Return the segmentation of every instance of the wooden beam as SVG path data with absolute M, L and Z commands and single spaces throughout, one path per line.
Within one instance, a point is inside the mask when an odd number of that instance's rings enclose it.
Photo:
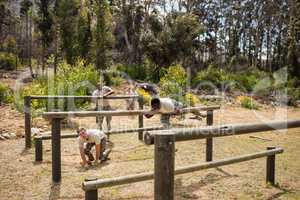
M 115 134 L 130 133 L 142 131 L 150 131 L 159 130 L 163 130 L 166 128 L 164 127 L 161 126 L 157 127 L 150 127 L 138 128 L 132 129 L 116 130 L 104 131 L 105 134 L 109 133 L 109 134 L 113 135 Z M 61 137 L 63 139 L 74 138 L 78 137 L 78 134 L 70 133 L 68 134 L 62 134 Z M 42 140 L 49 140 L 53 137 L 50 135 L 41 135 Z
M 57 118 L 76 117 L 86 117 L 105 116 L 127 116 L 140 115 L 144 115 L 148 113 L 150 111 L 146 110 L 119 110 L 115 111 L 79 111 L 59 112 L 44 112 L 43 115 L 44 118 Z M 166 114 L 175 115 L 189 113 L 197 111 L 203 111 L 220 109 L 220 106 L 204 106 L 202 107 L 198 107 L 184 108 L 180 110 L 180 113 L 164 113 Z
M 29 96 L 25 96 L 24 99 L 24 111 L 25 115 L 24 118 L 25 122 L 24 126 L 25 130 L 25 148 L 31 148 L 31 97 Z
M 140 97 L 137 95 L 127 95 L 109 96 L 104 97 L 102 96 L 36 96 L 34 95 L 29 97 L 31 97 L 31 99 L 47 100 L 56 99 L 88 99 L 111 99 L 109 100 L 118 99 L 136 99 Z
M 154 136 L 156 134 L 175 134 L 175 141 L 185 141 L 189 140 L 202 139 L 214 137 L 220 137 L 237 135 L 246 134 L 257 132 L 261 132 L 278 130 L 292 128 L 300 128 L 300 120 L 291 120 L 289 121 L 274 121 L 266 123 L 241 124 L 216 126 L 199 128 L 186 128 L 167 130 L 148 132 L 144 134 L 144 142 L 149 145 L 153 144 Z
M 268 150 L 256 153 L 244 155 L 226 159 L 224 159 L 217 161 L 208 162 L 197 164 L 176 168 L 175 173 L 177 175 L 194 172 L 196 171 L 213 168 L 219 167 L 223 166 L 247 161 L 264 157 L 271 156 L 277 154 L 283 153 L 284 150 L 281 148 L 275 148 L 277 149 Z M 102 188 L 114 186 L 127 184 L 144 181 L 151 180 L 154 178 L 154 172 L 146 172 L 148 173 L 143 173 L 134 175 L 130 175 L 119 177 L 104 179 L 100 179 L 93 181 L 84 182 L 82 185 L 83 190 L 87 191 Z

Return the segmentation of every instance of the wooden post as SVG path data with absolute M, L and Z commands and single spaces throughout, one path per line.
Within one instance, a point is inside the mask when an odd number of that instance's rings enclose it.
M 171 115 L 167 114 L 161 114 L 161 120 L 160 120 L 162 124 L 163 127 L 167 129 L 168 128 L 170 128 L 171 124 L 170 123 L 170 119 Z
M 85 191 L 85 200 L 98 200 L 98 193 L 97 189 L 91 189 L 93 190 L 89 190 Z M 96 178 L 87 178 L 86 177 L 85 182 L 91 181 L 94 181 L 98 179 Z
M 43 147 L 42 140 L 42 136 L 36 136 L 35 139 L 35 160 L 36 162 L 40 162 L 43 161 Z
M 139 128 L 143 128 L 144 124 L 143 118 L 143 114 L 140 114 L 138 118 Z M 144 105 L 143 98 L 141 97 L 138 98 L 139 109 L 142 110 L 143 110 L 143 103 Z M 142 141 L 143 139 L 143 131 L 139 131 L 138 134 L 138 139 Z
M 206 161 L 209 162 L 213 160 L 213 138 L 211 137 L 212 138 L 207 138 L 206 141 Z M 213 112 L 212 110 L 208 110 L 207 113 L 207 126 L 212 126 L 213 124 Z
M 154 167 L 155 171 L 154 178 L 154 192 L 155 200 L 173 200 L 174 198 L 174 174 L 175 152 L 175 138 L 173 134 L 160 135 L 159 134 L 155 136 L 155 156 Z
M 266 169 L 266 181 L 267 183 L 271 183 L 273 186 L 275 183 L 275 154 L 273 155 L 267 156 Z M 267 150 L 271 150 L 276 149 L 276 147 L 267 147 Z
M 52 139 L 51 137 L 52 145 L 52 178 L 53 182 L 60 182 L 61 180 L 61 123 L 60 125 L 61 119 L 57 118 L 53 118 L 52 121 Z
M 25 96 L 24 99 L 24 105 L 25 121 L 25 148 L 31 148 L 31 97 L 29 96 Z

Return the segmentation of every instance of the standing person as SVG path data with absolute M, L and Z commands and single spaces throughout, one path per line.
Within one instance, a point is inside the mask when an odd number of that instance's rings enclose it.
M 91 129 L 79 128 L 77 131 L 78 135 L 79 135 L 78 139 L 79 149 L 82 161 L 80 163 L 83 168 L 87 164 L 91 165 L 91 164 L 94 160 L 94 164 L 98 164 L 100 160 L 101 162 L 106 161 L 110 152 L 108 149 L 106 152 L 106 146 L 107 136 L 101 131 L 97 129 Z M 95 146 L 96 152 L 95 159 L 91 152 L 91 150 L 93 146 Z M 86 157 L 86 155 L 88 157 L 88 161 Z
M 128 81 L 125 94 L 128 95 L 135 95 L 136 93 L 134 89 L 134 85 L 130 82 Z M 135 99 L 126 99 L 127 110 L 134 110 L 135 106 Z
M 102 99 L 96 99 L 96 106 L 95 110 L 104 110 L 109 111 L 107 110 L 112 110 L 112 108 L 108 100 L 104 98 L 115 92 L 113 90 L 113 89 L 107 86 L 102 86 L 101 82 L 97 84 L 97 88 L 92 94 L 92 96 L 100 96 L 105 97 Z M 102 130 L 102 125 L 104 120 L 104 116 L 98 116 L 97 118 L 97 122 L 99 126 L 100 130 Z M 111 130 L 111 123 L 112 117 L 110 116 L 106 116 L 107 129 L 110 130 Z

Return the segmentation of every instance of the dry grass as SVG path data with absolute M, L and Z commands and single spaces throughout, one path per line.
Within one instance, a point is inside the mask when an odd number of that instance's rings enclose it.
M 84 193 L 81 188 L 81 184 L 85 177 L 95 176 L 99 178 L 104 178 L 153 171 L 153 146 L 145 146 L 137 140 L 137 134 L 123 134 L 111 136 L 113 149 L 110 160 L 104 165 L 97 167 L 92 167 L 87 170 L 80 168 L 79 163 L 80 159 L 75 139 L 68 139 L 62 140 L 62 183 L 58 185 L 51 185 L 51 146 L 50 141 L 44 142 L 44 162 L 39 164 L 34 163 L 34 148 L 27 152 L 23 151 L 24 143 L 23 139 L 0 142 L 0 199 L 29 200 L 40 200 L 44 199 L 57 200 L 84 199 Z M 176 177 L 176 199 L 180 200 L 191 199 L 199 199 L 203 200 L 214 199 L 289 199 L 293 200 L 300 199 L 300 161 L 299 157 L 300 151 L 300 129 L 292 129 L 287 132 L 270 134 L 269 132 L 257 134 L 261 137 L 270 139 L 271 141 L 249 138 L 250 135 L 219 138 L 214 140 L 215 147 L 214 158 L 219 159 L 263 150 L 268 146 L 279 146 L 284 148 L 285 152 L 277 156 L 276 165 L 276 176 L 277 188 L 265 184 L 265 162 L 264 158 L 214 169 L 201 171 Z M 108 188 L 99 190 L 100 199 L 127 200 L 153 199 L 153 180 L 134 184 Z M 176 143 L 176 166 L 182 166 L 204 161 L 205 151 L 205 141 L 201 140 Z M 260 121 L 252 111 L 239 108 L 231 107 L 215 113 L 215 124 L 251 122 Z M 137 127 L 137 118 L 113 118 L 114 128 L 123 128 L 126 126 Z M 205 121 L 190 120 L 178 121 L 174 118 L 172 122 L 181 125 L 204 125 Z M 276 110 L 256 110 L 260 115 L 272 119 Z M 92 118 L 77 120 L 82 125 L 95 126 Z M 300 112 L 294 109 L 289 109 L 289 118 L 300 118 Z M 150 120 L 145 120 L 146 126 L 152 126 L 160 123 L 157 117 Z M 278 116 L 283 117 L 283 109 L 278 109 Z

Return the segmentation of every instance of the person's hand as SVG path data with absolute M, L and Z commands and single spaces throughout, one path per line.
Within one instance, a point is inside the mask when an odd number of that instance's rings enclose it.
M 87 163 L 86 161 L 81 161 L 80 164 L 82 167 L 85 167 Z
M 146 119 L 147 118 L 150 118 L 154 115 L 150 114 L 145 114 Z
M 100 163 L 98 159 L 96 159 L 93 164 L 96 166 Z

